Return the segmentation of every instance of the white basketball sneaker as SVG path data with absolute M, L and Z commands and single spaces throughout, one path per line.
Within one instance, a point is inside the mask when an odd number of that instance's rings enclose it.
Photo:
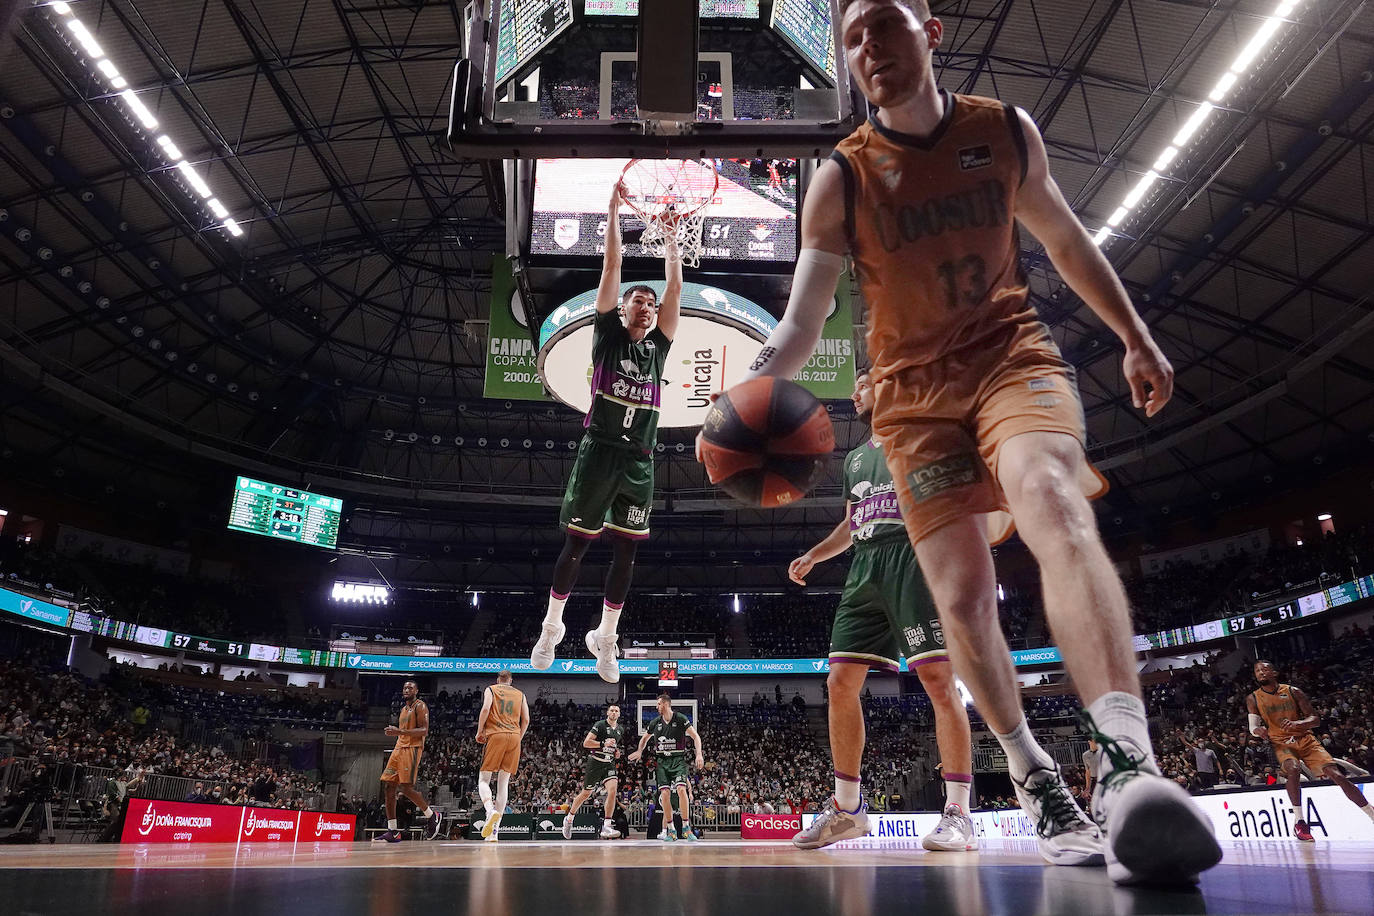
M 603 824 L 599 834 L 599 838 L 604 839 L 620 839 L 621 833 L 610 824 Z
M 933 830 L 922 838 L 922 848 L 932 851 L 965 851 L 978 849 L 978 841 L 972 819 L 956 804 L 947 805 L 939 822 Z
M 587 648 L 597 659 L 596 670 L 599 677 L 607 683 L 617 683 L 620 678 L 617 657 L 619 653 L 618 636 L 614 635 L 604 636 L 600 635 L 594 630 L 588 632 L 585 637 L 585 643 Z
M 1197 883 L 1199 874 L 1217 864 L 1223 856 L 1211 824 L 1180 785 L 1160 775 L 1148 754 L 1128 740 L 1112 738 L 1098 731 L 1086 710 L 1080 716 L 1100 748 L 1101 775 L 1093 795 L 1093 815 L 1105 838 L 1105 854 L 1108 876 L 1117 884 L 1187 885 Z
M 791 841 L 799 849 L 818 849 L 845 840 L 866 836 L 872 831 L 866 802 L 862 801 L 857 812 L 847 812 L 839 808 L 833 796 L 827 805 L 815 818 L 809 827 L 795 834 Z
M 565 817 L 562 822 L 561 832 L 564 840 L 572 840 L 572 829 L 574 825 L 574 814 L 570 812 Z
M 532 651 L 530 657 L 531 666 L 538 670 L 545 670 L 552 666 L 555 659 L 555 651 L 557 646 L 563 638 L 566 631 L 565 627 L 562 623 L 557 624 L 543 623 L 541 630 L 541 634 Z
M 1103 843 L 1099 829 L 1078 807 L 1056 764 L 1053 768 L 1037 767 L 1029 772 L 1024 781 L 1012 780 L 1018 800 L 1024 812 L 1035 824 L 1040 854 L 1050 864 L 1071 866 L 1082 865 L 1101 865 L 1104 861 Z

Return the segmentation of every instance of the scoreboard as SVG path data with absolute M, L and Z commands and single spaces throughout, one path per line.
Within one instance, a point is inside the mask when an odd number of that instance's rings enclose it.
M 824 74 L 833 86 L 836 77 L 835 44 L 833 37 L 830 0 L 774 0 L 770 26 L 789 43 L 820 73 Z
M 760 0 L 702 0 L 699 4 L 699 17 L 703 19 L 710 18 L 739 18 L 758 19 L 760 9 Z M 585 0 L 584 11 L 587 16 L 614 16 L 631 17 L 639 15 L 639 0 Z
M 527 63 L 548 43 L 573 24 L 572 0 L 503 0 L 500 16 L 501 20 L 498 35 L 495 79 L 498 85 L 522 66 Z
M 331 549 L 336 546 L 343 500 L 240 476 L 237 481 L 227 528 Z

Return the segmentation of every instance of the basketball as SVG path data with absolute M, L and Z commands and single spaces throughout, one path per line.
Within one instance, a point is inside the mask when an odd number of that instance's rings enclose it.
M 745 381 L 720 395 L 704 421 L 699 458 L 706 468 L 710 480 L 742 503 L 763 508 L 774 508 L 791 504 L 805 495 L 822 477 L 835 449 L 834 427 L 824 407 L 807 389 L 789 380 L 767 377 Z

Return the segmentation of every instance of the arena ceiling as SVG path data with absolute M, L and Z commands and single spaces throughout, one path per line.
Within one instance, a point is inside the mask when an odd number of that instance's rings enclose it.
M 152 487 L 217 488 L 234 468 L 353 494 L 358 545 L 458 536 L 404 527 L 417 518 L 489 527 L 493 544 L 507 527 L 549 522 L 581 423 L 567 409 L 481 400 L 491 256 L 503 246 L 503 223 L 479 163 L 452 158 L 442 144 L 461 11 L 449 0 L 82 0 L 71 5 L 243 231 L 237 238 L 197 204 L 111 90 L 77 57 L 46 3 L 16 11 L 0 62 L 0 468 L 60 487 L 100 488 L 110 497 Z M 1093 453 L 1114 481 L 1103 522 L 1131 528 L 1167 513 L 1223 508 L 1368 451 L 1374 436 L 1371 210 L 1374 206 L 1374 18 L 1367 0 L 1305 0 L 1152 191 L 1104 245 L 1177 371 L 1176 403 L 1149 424 L 1128 403 L 1116 340 L 1064 286 L 1030 238 L 1025 253 L 1040 311 L 1079 372 Z M 1029 110 L 1043 129 L 1055 177 L 1090 231 L 1101 228 L 1278 0 L 955 0 L 934 4 L 946 27 L 939 81 L 951 90 L 999 96 Z M 724 520 L 681 433 L 666 433 L 659 490 L 673 502 L 672 537 L 702 543 Z M 728 516 L 734 539 L 810 543 L 816 522 L 799 511 Z M 864 435 L 851 421 L 840 425 L 844 445 Z

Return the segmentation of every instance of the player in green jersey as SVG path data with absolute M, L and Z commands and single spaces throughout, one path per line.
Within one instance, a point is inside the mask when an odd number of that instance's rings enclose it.
M 627 759 L 632 762 L 640 761 L 648 741 L 653 740 L 656 763 L 655 772 L 659 793 L 659 803 L 663 816 L 663 828 L 658 838 L 668 843 L 680 839 L 695 843 L 697 838 L 690 825 L 687 744 L 689 738 L 695 745 L 694 766 L 700 770 L 704 765 L 702 739 L 685 714 L 673 711 L 670 696 L 665 693 L 658 696 L 657 703 L 658 716 L 651 721 L 641 737 L 638 747 Z M 672 789 L 676 789 L 682 826 L 680 836 L 673 826 L 673 812 L 671 801 Z
M 869 669 L 897 671 L 900 657 L 916 672 L 934 707 L 937 746 L 943 763 L 946 801 L 940 823 L 922 839 L 925 849 L 950 851 L 975 849 L 978 843 L 971 817 L 972 750 L 968 714 L 958 692 L 937 611 L 906 534 L 891 475 L 881 447 L 872 437 L 845 457 L 844 478 L 847 498 L 845 519 L 824 539 L 790 564 L 788 576 L 800 586 L 813 567 L 855 546 L 855 554 L 834 621 L 829 656 L 829 729 L 835 776 L 834 799 L 808 829 L 797 834 L 793 842 L 801 848 L 816 848 L 868 833 L 869 823 L 860 788 L 859 776 L 865 738 L 861 693 Z M 872 415 L 873 389 L 866 369 L 857 375 L 853 399 L 857 417 L 866 422 Z
M 661 299 L 650 285 L 634 285 L 621 292 L 621 244 L 618 215 L 623 190 L 618 182 L 611 195 L 605 238 L 605 256 L 597 295 L 592 354 L 592 403 L 584 423 L 585 431 L 564 497 L 559 523 L 566 531 L 565 544 L 558 559 L 541 634 L 531 653 L 531 665 L 538 670 L 550 668 L 565 631 L 562 614 L 589 545 L 607 529 L 613 536 L 613 557 L 605 585 L 600 626 L 586 634 L 585 643 L 597 660 L 596 671 L 608 683 L 619 681 L 617 624 L 630 586 L 637 543 L 648 537 L 653 487 L 652 452 L 656 439 L 664 365 L 679 322 L 682 269 L 680 253 L 670 232 L 666 247 L 664 292 Z
M 620 707 L 612 704 L 607 710 L 606 718 L 594 724 L 584 738 L 583 746 L 591 751 L 584 765 L 583 787 L 572 800 L 562 825 L 564 839 L 571 839 L 575 815 L 584 803 L 598 791 L 604 788 L 606 795 L 604 810 L 604 823 L 598 836 L 603 839 L 619 839 L 620 833 L 614 828 L 613 818 L 618 788 L 616 760 L 621 756 L 626 727 L 620 723 Z

